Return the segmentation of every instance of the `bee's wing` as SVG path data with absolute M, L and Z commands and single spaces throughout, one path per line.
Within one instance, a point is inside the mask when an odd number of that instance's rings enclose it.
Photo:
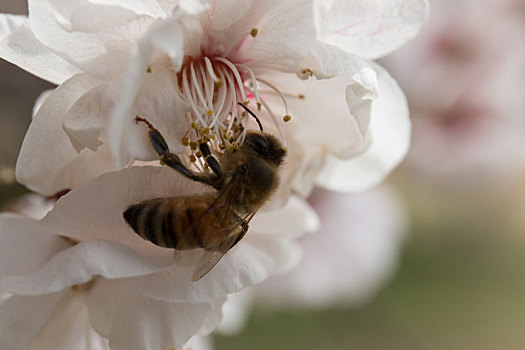
M 255 212 L 247 212 L 241 218 L 233 209 L 233 204 L 237 197 L 240 190 L 243 185 L 245 174 L 245 167 L 240 167 L 238 171 L 234 174 L 229 182 L 220 192 L 216 200 L 210 206 L 207 211 L 216 209 L 221 212 L 219 219 L 223 230 L 218 234 L 225 238 L 224 243 L 218 251 L 205 251 L 203 255 L 198 261 L 192 277 L 192 281 L 197 281 L 203 277 L 219 262 L 221 258 L 243 238 L 248 229 L 248 224 L 255 214 Z M 232 218 L 237 218 L 236 222 L 232 225 Z
M 203 255 L 199 260 L 195 269 L 192 276 L 192 281 L 196 281 L 200 279 L 206 275 L 220 260 L 225 254 L 243 238 L 246 233 L 248 229 L 248 225 L 243 225 L 240 223 L 232 228 L 229 228 L 226 230 L 237 231 L 232 233 L 228 234 L 228 238 L 224 245 L 220 250 L 216 251 L 205 251 Z

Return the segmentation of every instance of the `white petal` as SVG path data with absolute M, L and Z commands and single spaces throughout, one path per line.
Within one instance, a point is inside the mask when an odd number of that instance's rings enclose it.
M 270 64 L 280 59 L 300 60 L 306 57 L 315 39 L 315 29 L 313 25 L 313 10 L 310 3 L 300 0 L 268 0 L 264 1 L 252 1 L 251 6 L 240 19 L 219 33 L 213 33 L 224 43 L 232 43 L 238 39 L 240 33 L 249 33 L 251 29 L 255 27 L 259 30 L 257 36 L 250 41 L 242 55 L 249 58 L 260 60 L 268 60 Z M 234 12 L 234 16 L 240 13 Z M 246 4 L 242 7 L 243 11 Z
M 199 281 L 190 283 L 193 267 L 182 266 L 178 264 L 164 271 L 154 274 L 135 278 L 130 283 L 130 287 L 142 294 L 160 300 L 174 302 L 210 302 L 226 294 L 238 292 L 247 287 L 259 283 L 270 275 L 286 270 L 297 263 L 301 254 L 297 246 L 293 241 L 285 239 L 277 239 L 268 235 L 259 234 L 248 232 L 245 238 L 233 249 L 205 276 Z
M 216 332 L 227 335 L 232 336 L 240 333 L 248 321 L 253 301 L 253 292 L 255 287 L 251 288 L 247 288 L 238 293 L 228 295 L 228 298 L 226 302 L 223 306 L 223 318 Z
M 56 4 L 47 0 L 30 0 L 29 5 L 29 26 L 38 40 L 58 55 L 75 66 L 80 68 L 85 72 L 100 78 L 106 78 L 112 74 L 120 74 L 123 70 L 132 45 L 131 41 L 119 35 L 118 31 L 113 32 L 108 30 L 94 33 L 78 31 L 72 28 L 71 17 L 75 10 L 79 5 L 74 2 L 63 2 Z M 109 7 L 106 12 L 114 12 Z
M 208 187 L 191 180 L 187 179 L 171 168 L 157 166 L 159 167 L 131 167 L 118 172 L 107 173 L 70 192 L 59 199 L 52 211 L 40 222 L 39 227 L 54 229 L 56 233 L 78 241 L 101 240 L 115 241 L 139 249 L 156 249 L 158 254 L 171 250 L 158 247 L 144 240 L 134 232 L 125 221 L 122 214 L 130 205 L 149 199 L 155 198 L 202 194 L 205 190 L 210 191 Z
M 284 207 L 279 208 L 275 210 L 259 212 L 250 223 L 251 229 L 259 234 L 266 234 L 289 238 L 294 238 L 307 233 L 316 231 L 319 227 L 320 223 L 317 214 L 308 204 L 305 200 L 297 196 L 292 195 Z
M 0 306 L 0 348 L 3 350 L 26 350 L 30 348 L 30 344 L 37 335 L 42 327 L 51 316 L 55 308 L 61 300 L 65 292 L 62 292 L 53 294 L 41 296 L 14 296 L 9 299 Z
M 369 130 L 370 146 L 364 153 L 351 159 L 344 160 L 329 156 L 325 165 L 318 177 L 317 182 L 320 186 L 336 191 L 361 191 L 374 186 L 383 180 L 401 161 L 408 151 L 410 140 L 410 126 L 409 113 L 405 97 L 397 84 L 389 74 L 379 65 L 373 64 L 378 76 L 380 91 L 379 98 L 372 104 L 372 113 Z
M 196 0 L 180 0 L 178 5 L 181 10 L 190 15 L 196 15 L 202 13 L 208 9 L 209 9 L 209 5 L 206 1 Z
M 387 188 L 379 188 L 360 194 L 343 194 L 325 191 L 315 191 L 310 200 L 322 219 L 322 226 L 320 231 L 302 238 L 300 243 L 305 252 L 302 260 L 294 270 L 287 274 L 271 278 L 254 288 L 259 302 L 263 302 L 266 306 L 293 306 L 305 308 L 322 308 L 361 303 L 373 296 L 395 269 L 406 227 L 406 214 L 396 195 Z
M 62 127 L 62 121 L 67 111 L 80 96 L 96 86 L 96 82 L 89 79 L 84 75 L 76 75 L 65 82 L 49 95 L 38 111 L 32 122 L 26 135 L 18 159 L 16 169 L 17 180 L 32 190 L 49 196 L 65 189 L 73 188 L 86 181 L 104 172 L 111 171 L 113 167 L 112 159 L 107 148 L 103 146 L 96 153 L 88 150 L 77 153 Z
M 159 5 L 159 1 L 155 0 L 129 0 L 125 1 L 117 0 L 90 0 L 91 3 L 96 4 L 114 6 L 121 7 L 132 11 L 138 14 L 144 14 L 155 17 L 164 17 L 167 13 Z M 172 0 L 171 3 L 175 3 L 178 1 Z
M 37 97 L 37 98 L 35 101 L 34 106 L 33 104 L 32 116 L 33 117 L 37 114 L 40 108 L 45 101 L 54 90 L 55 89 L 49 89 L 44 91 Z
M 125 281 L 117 281 L 99 280 L 90 293 L 88 299 L 88 307 L 91 319 L 95 328 L 104 335 L 108 335 L 110 345 L 112 350 L 126 350 L 133 349 L 140 350 L 167 349 L 180 346 L 188 341 L 199 329 L 213 307 L 208 303 L 168 303 L 144 297 L 134 293 L 129 290 Z
M 56 253 L 70 246 L 65 240 L 55 235 L 51 232 L 40 229 L 36 220 L 18 215 L 10 214 L 2 214 L 0 217 L 0 279 L 8 275 L 17 274 L 29 274 L 40 268 Z
M 372 59 L 381 57 L 396 49 L 414 37 L 423 25 L 426 19 L 428 10 L 428 2 L 424 0 L 394 0 L 388 1 L 374 0 L 370 1 L 360 0 L 334 0 L 330 1 L 322 0 L 314 1 L 317 33 L 319 39 L 327 43 L 335 45 L 362 57 Z
M 211 2 L 211 6 L 209 13 L 210 28 L 216 31 L 221 31 L 227 29 L 230 25 L 238 20 L 242 17 L 251 6 L 254 0 L 239 1 L 237 0 L 216 0 Z
M 11 34 L 23 24 L 27 19 L 27 17 L 22 15 L 0 14 L 0 41 L 6 37 Z
M 57 55 L 35 38 L 33 33 L 27 24 L 23 24 L 10 35 L 0 40 L 0 57 L 16 65 L 41 78 L 55 84 L 59 84 L 74 75 L 80 72 L 81 70 Z
M 344 51 L 334 46 L 317 42 L 311 50 L 311 56 L 301 63 L 299 75 L 305 71 L 312 71 L 318 79 L 322 79 L 342 76 L 348 81 L 345 91 L 345 97 L 349 109 L 354 116 L 359 126 L 359 130 L 362 137 L 366 134 L 368 127 L 370 116 L 370 109 L 371 101 L 377 98 L 378 94 L 378 84 L 375 72 L 369 63 L 350 53 Z
M 172 18 L 157 22 L 150 30 L 137 44 L 132 53 L 121 93 L 111 114 L 111 119 L 109 123 L 110 146 L 118 168 L 124 167 L 131 161 L 133 156 L 126 148 L 129 144 L 124 139 L 128 137 L 124 132 L 133 121 L 134 115 L 130 115 L 132 107 L 141 91 L 142 87 L 146 88 L 146 77 L 149 63 L 155 50 L 160 50 L 171 58 L 172 68 L 177 72 L 182 64 L 184 39 L 178 18 Z M 158 98 L 166 94 L 170 99 L 176 99 L 177 84 L 162 85 L 166 90 L 159 91 L 156 97 Z M 184 114 L 176 116 L 175 126 L 184 122 Z M 172 107 L 183 109 L 188 108 L 179 103 Z M 164 81 L 168 84 L 168 76 Z M 149 119 L 153 116 L 143 116 Z M 166 114 L 165 118 L 170 118 Z
M 4 277 L 0 282 L 0 288 L 12 294 L 25 295 L 35 295 L 53 293 L 75 285 L 79 285 L 87 282 L 97 275 L 109 278 L 122 278 L 131 277 L 153 273 L 172 265 L 174 261 L 172 252 L 166 250 L 163 255 L 156 250 L 136 249 L 110 241 L 89 241 L 80 243 L 72 247 L 59 252 L 43 267 L 32 275 Z
M 108 341 L 97 334 L 91 326 L 88 312 L 84 302 L 85 293 L 82 291 L 69 291 L 62 299 L 53 312 L 52 317 L 48 320 L 32 343 L 30 350 L 109 350 Z

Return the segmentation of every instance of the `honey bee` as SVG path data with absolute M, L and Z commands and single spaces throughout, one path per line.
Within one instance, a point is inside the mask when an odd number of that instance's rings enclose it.
M 241 149 L 223 153 L 219 162 L 211 153 L 207 143 L 200 143 L 199 148 L 211 172 L 202 174 L 194 172 L 187 168 L 176 154 L 171 153 L 163 137 L 157 129 L 144 118 L 136 117 L 136 121 L 145 123 L 148 127 L 150 140 L 159 157 L 162 164 L 169 166 L 188 178 L 212 186 L 216 191 L 210 194 L 150 199 L 131 206 L 122 215 L 134 231 L 143 238 L 158 246 L 180 250 L 203 248 L 204 252 L 193 273 L 192 282 L 202 278 L 218 263 L 221 258 L 243 238 L 248 229 L 250 220 L 275 191 L 279 183 L 278 170 L 286 154 L 286 150 L 278 139 L 272 135 L 264 132 L 258 118 L 246 107 L 242 105 L 257 120 L 261 131 L 248 131 Z

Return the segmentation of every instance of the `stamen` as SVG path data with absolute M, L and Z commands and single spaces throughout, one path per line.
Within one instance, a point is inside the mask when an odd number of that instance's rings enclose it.
M 235 78 L 237 82 L 241 95 L 243 102 L 247 100 L 244 89 L 244 86 L 242 80 L 238 71 L 234 64 L 232 63 L 228 60 L 222 57 L 216 57 L 215 59 L 218 61 L 225 63 L 230 69 L 234 75 Z
M 190 67 L 191 76 L 193 85 L 198 96 L 203 106 L 207 104 L 203 94 L 200 86 L 200 82 L 198 81 L 195 73 L 194 64 L 195 63 L 191 62 Z
M 251 79 L 253 91 L 257 102 L 257 107 L 260 112 L 261 109 L 261 101 L 259 92 L 257 84 L 257 80 L 255 76 L 255 73 L 247 66 L 243 64 L 238 64 L 238 66 L 246 70 L 249 74 Z
M 204 59 L 207 69 L 214 82 L 220 83 L 219 82 L 221 81 L 216 75 L 213 69 L 212 64 L 209 58 L 205 56 Z
M 285 115 L 290 115 L 289 111 L 289 107 L 286 99 L 280 90 L 272 84 L 263 79 L 258 79 L 258 81 L 266 85 L 276 92 L 279 95 L 283 102 L 285 109 Z
M 198 110 L 198 106 L 196 105 L 194 101 L 191 93 L 190 90 L 187 77 L 187 68 L 186 66 L 183 70 L 182 74 L 183 80 L 183 92 L 194 113 L 194 114 L 198 121 L 202 123 L 202 125 L 205 125 L 205 123 L 201 116 L 201 114 Z
M 268 112 L 274 122 L 274 123 L 276 126 L 282 141 L 284 147 L 286 147 L 286 141 L 282 130 L 280 126 L 278 121 L 273 112 L 266 102 L 263 101 L 265 100 L 261 100 L 262 103 L 264 107 Z

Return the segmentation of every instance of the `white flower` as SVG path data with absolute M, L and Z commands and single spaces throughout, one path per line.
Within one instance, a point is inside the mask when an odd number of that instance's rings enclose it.
M 408 146 L 410 125 L 404 96 L 392 78 L 377 64 L 359 57 L 374 58 L 407 40 L 423 22 L 426 1 L 400 0 L 393 6 L 368 7 L 365 0 L 354 1 L 362 16 L 374 16 L 374 25 L 358 31 L 359 40 L 330 42 L 333 37 L 327 18 L 330 14 L 342 26 L 350 25 L 338 9 L 341 3 L 334 1 L 320 9 L 317 2 L 295 0 L 197 1 L 129 1 L 107 0 L 87 1 L 29 0 L 29 19 L 1 16 L 0 56 L 60 86 L 41 100 L 23 144 L 17 165 L 17 180 L 45 196 L 72 188 L 41 221 L 10 215 L 0 217 L 1 247 L 0 289 L 14 295 L 0 309 L 0 338 L 6 349 L 27 348 L 53 338 L 38 339 L 48 327 L 56 331 L 61 309 L 69 309 L 70 299 L 89 320 L 87 338 L 93 331 L 107 340 L 111 349 L 159 349 L 181 346 L 194 336 L 209 333 L 220 320 L 220 308 L 227 295 L 262 281 L 270 274 L 287 270 L 298 261 L 298 249 L 292 239 L 318 226 L 315 214 L 295 193 L 308 194 L 315 183 L 344 190 L 362 189 L 377 183 L 402 159 Z M 121 214 L 132 204 L 151 198 L 203 193 L 210 189 L 184 178 L 168 167 L 132 167 L 113 173 L 108 172 L 144 161 L 158 160 L 144 125 L 135 123 L 136 115 L 145 118 L 161 131 L 172 152 L 185 155 L 182 160 L 195 171 L 208 171 L 195 149 L 198 143 L 207 141 L 216 157 L 241 145 L 247 130 L 257 128 L 256 122 L 237 103 L 249 105 L 267 131 L 280 136 L 289 151 L 277 200 L 282 207 L 278 211 L 258 213 L 247 236 L 201 280 L 191 284 L 190 276 L 200 252 L 191 251 L 175 252 L 144 241 L 125 224 Z M 18 330 L 13 337 L 3 337 L 3 333 Z M 31 258 L 18 265 L 19 260 L 27 255 Z M 406 26 L 392 25 L 409 19 Z M 16 324 L 28 322 L 27 327 L 17 328 Z M 413 8 L 415 17 L 405 15 Z
M 307 206 L 296 198 L 279 211 L 273 221 L 262 218 L 254 219 L 250 232 L 237 247 L 227 254 L 212 271 L 198 282 L 190 282 L 198 251 L 177 251 L 158 247 L 142 239 L 129 228 L 122 218 L 122 213 L 130 204 L 149 198 L 183 195 L 201 192 L 203 186 L 186 179 L 165 167 L 133 167 L 119 172 L 106 174 L 70 192 L 59 200 L 51 211 L 41 221 L 9 213 L 0 216 L 0 290 L 14 295 L 0 307 L 0 348 L 8 350 L 17 349 L 71 349 L 68 344 L 80 334 L 86 338 L 84 345 L 93 338 L 106 338 L 111 349 L 166 349 L 184 344 L 195 334 L 204 335 L 214 329 L 221 318 L 221 306 L 227 295 L 264 280 L 269 274 L 290 268 L 299 258 L 298 248 L 292 241 L 299 233 L 316 229 Z M 145 188 L 140 184 L 150 180 L 151 186 Z M 19 327 L 20 322 L 27 326 Z
M 72 188 L 101 173 L 126 165 L 133 160 L 150 160 L 158 158 L 151 146 L 143 125 L 136 125 L 134 118 L 139 115 L 149 120 L 162 132 L 173 152 L 190 154 L 193 150 L 182 145 L 181 140 L 188 131 L 189 141 L 202 139 L 202 131 L 215 127 L 215 148 L 225 142 L 224 135 L 243 137 L 241 133 L 235 133 L 235 124 L 256 127 L 254 120 L 244 118 L 237 103 L 249 101 L 268 132 L 281 133 L 288 144 L 289 154 L 283 191 L 295 190 L 307 194 L 315 182 L 331 187 L 341 186 L 337 179 L 318 174 L 320 170 L 354 176 L 344 181 L 348 190 L 360 189 L 375 185 L 401 160 L 407 149 L 410 129 L 403 97 L 397 86 L 382 68 L 358 57 L 377 58 L 411 38 L 425 19 L 426 1 L 400 0 L 387 6 L 363 1 L 353 1 L 352 12 L 347 12 L 345 3 L 334 1 L 321 6 L 307 1 L 210 1 L 208 9 L 193 9 L 200 3 L 188 1 L 133 3 L 114 1 L 83 2 L 75 1 L 66 6 L 54 0 L 29 1 L 30 17 L 13 32 L 0 42 L 0 55 L 34 73 L 60 85 L 41 106 L 26 136 L 17 165 L 17 179 L 35 191 L 49 195 L 66 188 Z M 290 124 L 283 124 L 282 116 L 292 115 Z M 201 133 L 198 137 L 191 127 L 192 121 Z M 378 106 L 386 101 L 392 103 L 385 109 Z M 238 117 L 230 129 L 231 115 Z M 364 21 L 352 22 L 360 16 Z

